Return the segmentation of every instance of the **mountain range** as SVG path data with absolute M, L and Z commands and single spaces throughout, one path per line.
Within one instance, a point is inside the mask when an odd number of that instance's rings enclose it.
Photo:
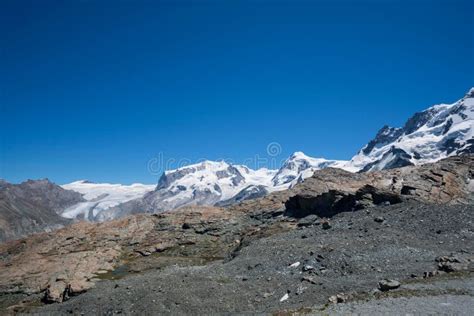
M 301 152 L 296 152 L 289 157 L 278 170 L 264 169 L 254 170 L 243 165 L 230 164 L 223 161 L 207 161 L 164 172 L 160 178 L 156 186 L 136 184 L 128 186 L 105 184 L 95 184 L 84 181 L 63 185 L 63 188 L 80 192 L 87 201 L 78 204 L 69 208 L 62 213 L 63 217 L 85 219 L 93 221 L 104 221 L 130 214 L 145 212 L 154 213 L 169 210 L 188 205 L 212 205 L 225 206 L 245 200 L 263 196 L 271 192 L 288 189 L 312 176 L 314 171 L 329 167 L 342 169 L 353 172 L 373 171 L 434 162 L 450 156 L 474 153 L 473 125 L 474 117 L 474 87 L 463 98 L 451 104 L 439 104 L 417 113 L 408 119 L 403 127 L 384 126 L 377 133 L 374 139 L 370 140 L 353 158 L 347 161 L 310 157 Z
M 139 214 L 101 223 L 80 221 L 62 229 L 0 244 L 0 314 L 73 315 L 127 315 L 170 314 L 174 315 L 229 314 L 287 314 L 289 310 L 321 315 L 329 303 L 343 303 L 355 299 L 371 300 L 376 307 L 386 297 L 393 309 L 389 314 L 396 314 L 409 298 L 426 298 L 405 313 L 409 314 L 447 301 L 446 293 L 458 297 L 471 295 L 474 246 L 474 155 L 450 157 L 439 162 L 372 172 L 354 173 L 335 168 L 327 168 L 314 172 L 313 176 L 287 190 L 277 191 L 260 198 L 244 201 L 227 207 L 189 206 L 158 214 Z M 463 311 L 445 314 L 471 315 L 473 299 L 469 297 L 451 304 L 463 307 Z M 405 295 L 395 308 L 392 299 Z M 396 284 L 388 289 L 380 286 L 380 282 Z M 371 314 L 373 307 L 364 309 L 363 314 Z M 417 287 L 429 292 L 416 292 Z M 385 309 L 376 314 L 387 314 Z
M 3 239 L 43 229 L 56 227 L 67 223 L 71 220 L 105 221 L 137 213 L 156 213 L 191 205 L 226 206 L 267 195 L 272 192 L 289 189 L 302 182 L 317 170 L 328 168 L 337 168 L 352 172 L 366 172 L 434 162 L 447 157 L 474 153 L 473 123 L 474 119 L 474 87 L 461 99 L 451 104 L 443 104 L 435 105 L 410 117 L 402 127 L 384 126 L 352 159 L 345 161 L 310 157 L 301 152 L 296 152 L 289 157 L 279 169 L 274 170 L 263 168 L 255 170 L 243 165 L 232 164 L 222 161 L 207 161 L 164 172 L 156 185 L 135 184 L 129 185 L 98 183 L 83 180 L 63 185 L 59 187 L 46 180 L 39 180 L 37 184 L 31 180 L 19 185 L 13 185 L 3 181 L 0 186 L 2 217 L 18 217 L 25 211 L 20 228 L 7 228 Z M 53 206 L 50 199 L 40 198 L 30 192 L 33 184 L 57 200 Z M 43 216 L 47 216 L 51 225 L 42 225 Z M 5 218 L 3 227 L 9 227 L 6 223 L 13 222 Z

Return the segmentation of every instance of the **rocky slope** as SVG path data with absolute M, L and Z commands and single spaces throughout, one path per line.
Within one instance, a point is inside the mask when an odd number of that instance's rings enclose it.
M 11 311 L 26 311 L 39 300 L 47 302 L 67 302 L 35 310 L 46 314 L 54 312 L 93 313 L 164 313 L 275 312 L 285 309 L 318 308 L 326 303 L 329 297 L 343 291 L 365 296 L 383 278 L 396 278 L 405 282 L 413 273 L 419 277 L 449 270 L 450 261 L 435 262 L 436 257 L 455 253 L 452 268 L 467 274 L 473 251 L 473 183 L 474 157 L 451 157 L 434 164 L 358 174 L 330 168 L 317 171 L 314 176 L 288 190 L 276 192 L 224 208 L 210 207 L 189 207 L 171 212 L 151 215 L 142 214 L 99 224 L 82 222 L 51 233 L 38 234 L 26 239 L 0 245 L 0 304 Z
M 73 191 L 66 190 L 45 179 L 43 180 L 29 180 L 20 184 L 13 184 L 0 180 L 0 242 L 22 237 L 32 233 L 51 230 L 62 227 L 71 222 L 58 215 L 61 212 L 68 207 L 83 201 L 81 194 Z
M 408 314 L 442 313 L 469 316 L 474 306 L 473 242 L 472 225 L 474 210 L 472 206 L 429 206 L 407 203 L 388 206 L 378 206 L 362 212 L 340 213 L 331 219 L 329 228 L 318 221 L 292 221 L 291 217 L 264 221 L 268 226 L 259 225 L 237 242 L 230 255 L 223 258 L 202 256 L 209 253 L 204 246 L 184 245 L 180 248 L 150 255 L 131 262 L 115 274 L 103 275 L 95 287 L 60 304 L 50 304 L 34 309 L 17 306 L 17 310 L 43 315 L 56 314 L 83 314 L 106 315 L 119 314 L 132 315 L 155 314 L 191 315 L 214 314 L 333 314 L 363 312 L 371 315 L 375 310 L 393 315 L 404 311 Z M 386 279 L 392 280 L 394 290 L 380 291 L 378 285 Z M 206 249 L 203 253 L 192 249 Z M 215 231 L 202 234 L 220 233 Z

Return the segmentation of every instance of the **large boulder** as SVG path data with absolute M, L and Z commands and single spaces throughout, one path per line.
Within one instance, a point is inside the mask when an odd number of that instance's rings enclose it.
M 376 205 L 385 204 L 394 204 L 402 202 L 402 197 L 398 194 L 388 191 L 381 190 L 370 185 L 366 185 L 354 192 L 355 193 L 332 189 L 327 192 L 322 193 L 318 195 L 300 194 L 293 196 L 285 203 L 286 209 L 286 215 L 299 218 L 312 214 L 322 217 L 331 217 L 341 212 L 346 212 L 355 211 Z

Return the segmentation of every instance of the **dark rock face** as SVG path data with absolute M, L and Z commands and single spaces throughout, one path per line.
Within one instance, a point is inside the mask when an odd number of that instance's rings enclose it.
M 336 190 L 330 190 L 317 196 L 307 195 L 302 195 L 298 194 L 292 197 L 285 203 L 286 210 L 285 215 L 299 218 L 314 214 L 320 217 L 331 217 L 339 213 L 355 211 L 366 208 L 370 206 L 378 205 L 387 203 L 390 204 L 396 204 L 402 202 L 402 198 L 397 194 L 387 191 L 381 190 L 369 185 L 367 185 L 353 193 Z
M 466 146 L 462 152 L 460 152 L 460 155 L 465 155 L 474 154 L 474 139 L 472 139 L 467 141 L 467 145 Z
M 377 146 L 378 146 L 390 143 L 397 139 L 403 132 L 404 131 L 400 128 L 396 128 L 385 125 L 382 129 L 380 129 L 373 140 L 371 140 L 363 150 L 364 154 L 368 154 Z
M 461 148 L 460 147 L 458 142 L 457 144 L 456 138 L 449 138 L 444 141 L 441 145 L 442 150 L 446 151 L 448 155 L 449 154 L 462 155 L 466 155 L 473 154 L 474 152 L 474 139 L 468 140 L 465 145 Z
M 386 160 L 389 162 L 383 166 L 383 170 L 398 168 L 406 166 L 413 165 L 411 161 L 412 156 L 400 148 L 392 147 L 388 152 L 384 154 L 381 160 Z M 376 161 L 368 164 L 359 172 L 366 172 L 371 170 L 380 163 L 380 161 Z
M 173 182 L 183 177 L 187 174 L 191 173 L 195 171 L 195 170 L 190 168 L 188 169 L 178 170 L 178 171 L 170 173 L 163 173 L 158 182 L 158 184 L 156 190 L 157 191 L 161 189 L 166 188 Z
M 411 134 L 412 133 L 422 126 L 426 124 L 436 113 L 436 112 L 430 109 L 425 111 L 416 113 L 409 119 L 408 119 L 403 128 L 403 132 L 407 134 Z
M 359 208 L 367 201 L 371 204 L 379 204 L 377 193 L 369 200 L 354 197 L 358 194 L 361 196 L 365 186 L 376 188 L 385 197 L 388 192 L 395 195 L 395 199 L 412 199 L 428 203 L 474 203 L 474 197 L 472 184 L 474 165 L 474 156 L 469 156 L 451 157 L 433 164 L 428 164 L 420 166 L 411 166 L 374 172 L 358 173 L 353 173 L 338 169 L 329 168 L 316 171 L 313 176 L 289 190 L 271 193 L 259 199 L 243 201 L 240 205 L 232 205 L 227 207 L 232 211 L 244 208 L 256 211 L 260 209 L 279 209 L 283 207 L 286 212 L 293 211 L 299 208 L 299 200 L 306 206 L 305 203 L 326 201 L 330 206 L 329 214 L 331 214 L 331 208 L 336 206 L 340 210 L 342 206 L 346 206 L 345 211 L 351 211 L 353 204 L 349 203 L 349 208 L 344 202 L 356 200 L 355 208 Z M 292 201 L 292 196 L 300 196 Z M 387 202 L 393 203 L 390 197 Z M 306 211 L 306 214 L 311 214 L 311 211 Z
M 233 185 L 236 186 L 245 181 L 245 179 L 239 171 L 238 169 L 231 165 L 229 165 L 226 171 L 220 171 L 216 172 L 218 179 L 226 178 L 230 178 L 232 182 Z
M 59 228 L 69 223 L 70 220 L 65 219 L 57 214 L 68 207 L 83 201 L 82 195 L 76 192 L 63 189 L 48 180 L 29 180 L 18 185 L 10 184 L 4 181 L 0 183 L 0 241 L 4 241 L 23 237 L 32 233 Z

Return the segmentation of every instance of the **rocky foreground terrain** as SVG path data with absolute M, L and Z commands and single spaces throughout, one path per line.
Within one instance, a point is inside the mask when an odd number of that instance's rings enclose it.
M 98 224 L 81 222 L 53 232 L 39 234 L 0 245 L 0 313 L 72 314 L 148 314 L 271 313 L 280 314 L 299 313 L 402 312 L 468 314 L 474 309 L 474 156 L 452 157 L 433 164 L 358 174 L 331 168 L 317 171 L 314 176 L 290 189 L 224 208 L 212 207 L 189 207 L 155 215 L 141 214 Z

